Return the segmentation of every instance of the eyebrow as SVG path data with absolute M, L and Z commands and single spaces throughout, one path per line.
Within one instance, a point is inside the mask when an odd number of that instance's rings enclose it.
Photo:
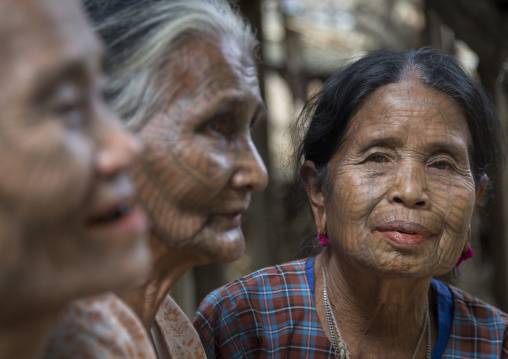
M 466 148 L 465 152 L 460 144 L 460 143 L 451 136 L 452 141 L 448 142 L 440 141 L 433 142 L 425 146 L 434 154 L 441 153 L 448 153 L 456 160 L 467 158 L 469 158 L 468 155 L 469 148 L 466 144 Z M 401 140 L 395 137 L 388 136 L 383 138 L 375 138 L 366 143 L 361 149 L 364 152 L 371 148 L 376 147 L 395 147 L 400 145 Z
M 217 114 L 225 113 L 229 111 L 238 111 L 238 107 L 243 105 L 244 101 L 240 98 L 236 96 L 226 95 L 215 100 L 216 105 L 212 107 L 214 111 L 211 111 L 214 115 Z M 262 100 L 256 108 L 253 115 L 254 123 L 264 116 L 266 116 L 267 110 L 266 106 Z
M 366 144 L 362 145 L 361 150 L 364 151 L 374 147 L 394 147 L 398 145 L 401 145 L 401 140 L 398 138 L 394 136 L 386 136 L 388 137 L 376 138 L 370 139 Z
M 73 60 L 63 64 L 59 64 L 49 69 L 45 69 L 42 73 L 38 73 L 35 78 L 35 87 L 33 97 L 38 100 L 42 100 L 52 92 L 57 85 L 66 80 L 69 80 L 83 75 L 86 70 L 86 64 L 80 60 Z

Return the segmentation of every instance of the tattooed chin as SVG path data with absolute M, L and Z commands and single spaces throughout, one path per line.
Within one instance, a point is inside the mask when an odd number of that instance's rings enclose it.
M 185 250 L 196 254 L 204 264 L 211 262 L 222 262 L 224 263 L 236 260 L 242 256 L 245 247 L 244 240 L 244 236 L 240 225 L 232 227 L 227 221 L 219 220 L 214 216 L 198 223 L 197 219 L 190 221 L 186 221 L 187 227 L 184 232 L 180 226 L 179 231 L 165 232 L 161 237 L 166 246 L 177 249 Z M 159 232 L 155 228 L 154 232 Z M 174 235 L 179 232 L 179 235 Z M 193 226 L 190 225 L 192 221 Z
M 219 230 L 213 226 L 205 226 L 201 232 L 196 236 L 193 250 L 198 250 L 209 260 L 215 262 L 220 262 L 224 263 L 233 261 L 239 259 L 243 253 L 245 245 L 244 240 L 244 236 L 241 227 L 230 229 L 223 227 Z

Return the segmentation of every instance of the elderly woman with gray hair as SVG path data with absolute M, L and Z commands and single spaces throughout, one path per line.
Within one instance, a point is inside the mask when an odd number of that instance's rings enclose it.
M 256 69 L 252 56 L 256 41 L 249 26 L 223 0 L 154 0 L 150 1 L 128 0 L 107 1 L 92 0 L 84 3 L 109 52 L 106 70 L 110 76 L 108 95 L 128 126 L 145 142 L 146 151 L 140 163 L 132 172 L 139 190 L 138 199 L 149 215 L 152 224 L 150 242 L 154 262 L 151 273 L 143 284 L 131 292 L 84 300 L 70 307 L 58 323 L 48 355 L 51 359 L 64 356 L 76 358 L 201 358 L 205 355 L 199 339 L 189 320 L 167 294 L 178 279 L 191 267 L 214 262 L 228 262 L 239 258 L 245 248 L 240 218 L 249 205 L 251 192 L 264 189 L 267 182 L 266 170 L 251 139 L 250 129 L 263 114 L 264 107 L 260 94 Z

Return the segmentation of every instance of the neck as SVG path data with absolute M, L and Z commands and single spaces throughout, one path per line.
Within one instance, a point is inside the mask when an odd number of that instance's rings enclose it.
M 324 307 L 322 271 L 324 267 L 327 283 L 327 291 L 332 310 L 337 320 L 340 332 L 353 357 L 367 358 L 372 357 L 410 358 L 417 344 L 425 320 L 426 302 L 430 286 L 431 278 L 386 278 L 372 271 L 348 268 L 346 264 L 338 262 L 331 253 L 324 252 L 318 258 L 315 265 L 316 291 L 316 305 L 318 309 L 318 314 L 325 330 L 329 334 L 327 318 Z M 417 358 L 425 356 L 426 340 L 421 347 Z M 433 315 L 430 309 L 432 332 L 436 332 L 432 319 Z M 430 300 L 431 309 L 434 303 Z
M 190 258 L 176 248 L 167 248 L 156 235 L 152 234 L 150 238 L 150 244 L 152 252 L 153 261 L 152 270 L 148 278 L 143 285 L 132 290 L 118 294 L 121 299 L 131 308 L 140 319 L 148 333 L 154 322 L 158 310 L 171 289 L 176 283 L 194 264 Z
M 47 339 L 52 327 L 57 314 L 55 314 L 27 322 L 10 324 L 2 323 L 0 330 L 0 359 L 16 358 L 21 359 L 25 359 L 40 358 L 44 350 Z

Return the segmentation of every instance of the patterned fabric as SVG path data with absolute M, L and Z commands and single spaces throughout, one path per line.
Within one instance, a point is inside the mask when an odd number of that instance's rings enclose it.
M 156 314 L 156 321 L 151 331 L 152 340 L 146 331 L 141 322 L 132 310 L 114 294 L 110 293 L 77 301 L 68 306 L 60 316 L 53 332 L 45 358 L 50 359 L 179 359 L 205 359 L 204 350 L 197 334 L 190 321 L 170 296 L 166 297 L 165 301 Z
M 461 290 L 450 286 L 454 299 L 454 313 L 451 334 L 443 356 L 443 358 L 508 358 L 508 315 Z
M 158 358 L 161 359 L 168 357 L 166 353 L 169 351 L 171 358 L 178 359 L 205 359 L 206 356 L 198 335 L 187 316 L 183 312 L 171 297 L 167 296 L 164 302 L 159 309 L 156 316 L 156 320 L 151 331 L 153 340 L 155 345 Z M 163 349 L 161 341 L 165 344 Z
M 60 316 L 54 329 L 45 358 L 50 359 L 97 359 L 101 358 L 116 359 L 152 359 L 156 358 L 151 342 L 142 324 L 132 310 L 112 293 L 77 301 L 68 306 Z
M 202 302 L 192 322 L 199 333 L 208 358 L 334 358 L 333 347 L 327 338 L 317 315 L 312 296 L 313 287 L 306 276 L 306 259 L 266 268 L 235 281 L 209 294 Z M 447 358 L 508 358 L 508 315 L 456 288 L 449 286 L 453 299 L 453 318 L 450 335 L 442 357 Z M 439 296 L 442 292 L 434 291 Z
M 237 280 L 209 294 L 203 301 L 194 318 L 193 323 L 201 338 L 206 353 L 209 358 L 312 358 L 316 359 L 335 358 L 334 350 L 323 330 L 317 315 L 305 271 L 305 260 L 300 260 L 292 263 L 264 269 Z

